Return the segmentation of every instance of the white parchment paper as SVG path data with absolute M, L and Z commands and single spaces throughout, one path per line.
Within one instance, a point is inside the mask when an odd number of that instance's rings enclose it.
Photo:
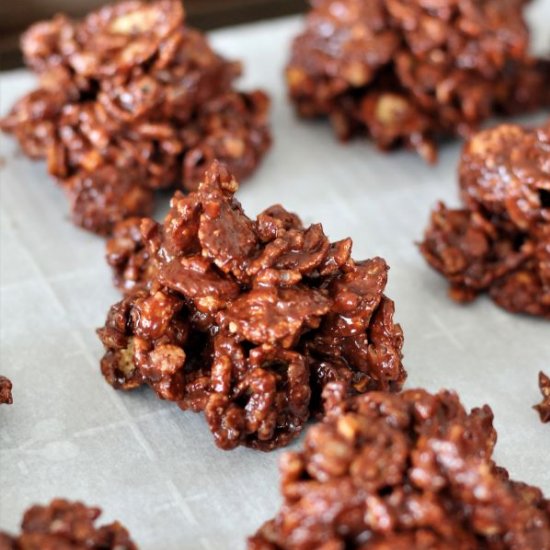
M 2 137 L 0 245 L 1 257 L 1 371 L 14 382 L 14 406 L 0 408 L 0 529 L 16 530 L 25 507 L 61 496 L 102 506 L 105 520 L 121 519 L 143 550 L 231 549 L 244 547 L 244 538 L 275 513 L 279 506 L 277 460 L 280 452 L 265 454 L 241 448 L 227 453 L 217 449 L 202 417 L 157 399 L 151 391 L 116 392 L 105 383 L 97 368 L 102 349 L 93 329 L 103 324 L 107 308 L 119 298 L 103 259 L 103 240 L 73 227 L 68 220 L 66 202 L 41 163 L 33 163 L 20 154 L 13 140 Z M 538 370 L 550 371 L 550 324 L 540 320 L 507 314 L 484 298 L 464 308 L 447 300 L 445 281 L 426 266 L 412 242 L 421 238 L 430 210 L 439 198 L 457 205 L 456 167 L 461 144 L 457 142 L 442 148 L 439 165 L 429 168 L 420 158 L 406 151 L 384 156 L 363 140 L 340 147 L 326 124 L 296 121 L 285 98 L 282 74 L 291 36 L 299 29 L 300 19 L 294 18 L 214 32 L 214 46 L 228 57 L 244 59 L 246 70 L 243 86 L 262 86 L 272 95 L 275 145 L 260 170 L 237 193 L 250 216 L 278 201 L 300 214 L 306 223 L 321 222 L 331 239 L 354 238 L 354 258 L 383 255 L 391 266 L 388 294 L 396 301 L 396 315 L 405 332 L 405 362 L 409 375 L 407 387 L 454 388 L 469 407 L 490 403 L 499 435 L 496 458 L 515 478 L 539 485 L 550 495 L 550 426 L 541 424 L 531 406 L 540 400 L 537 384 Z M 2 113 L 35 82 L 28 72 L 18 71 L 1 74 L 0 100 Z M 550 50 L 550 0 L 537 0 L 530 8 L 537 50 Z

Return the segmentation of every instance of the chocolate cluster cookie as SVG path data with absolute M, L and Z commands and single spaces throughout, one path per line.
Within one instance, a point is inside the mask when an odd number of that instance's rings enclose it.
M 154 190 L 166 188 L 195 188 L 207 164 L 214 159 L 224 160 L 240 178 L 249 176 L 271 144 L 268 122 L 269 99 L 262 91 L 242 92 L 233 89 L 233 82 L 241 73 L 241 64 L 226 60 L 211 49 L 204 35 L 185 24 L 182 3 L 177 0 L 160 0 L 152 3 L 130 0 L 104 7 L 77 23 L 60 14 L 51 20 L 33 25 L 22 37 L 22 47 L 27 65 L 39 75 L 40 86 L 22 98 L 0 123 L 4 131 L 13 133 L 28 157 L 46 159 L 50 174 L 56 177 L 68 197 L 74 223 L 91 231 L 108 234 L 115 222 L 133 215 L 147 215 L 152 213 Z
M 0 404 L 13 404 L 12 393 L 12 383 L 7 377 L 0 375 Z
M 496 549 L 550 550 L 550 502 L 538 488 L 510 480 L 506 471 L 495 464 L 492 457 L 496 437 L 491 409 L 487 405 L 467 413 L 455 393 L 444 391 L 434 395 L 422 390 L 409 390 L 399 394 L 374 392 L 341 401 L 343 389 L 340 383 L 332 383 L 325 388 L 328 411 L 324 421 L 308 429 L 302 451 L 285 453 L 280 463 L 283 504 L 278 514 L 249 539 L 248 550 L 297 550 L 332 549 L 391 550 Z
M 328 117 L 337 135 L 344 140 L 356 134 L 368 134 L 382 150 L 403 146 L 415 149 L 428 161 L 436 161 L 436 139 L 445 136 L 467 136 L 485 119 L 496 113 L 517 113 L 550 105 L 550 62 L 533 58 L 528 52 L 529 36 L 523 13 L 526 0 L 311 0 L 312 8 L 306 20 L 305 29 L 294 41 L 286 75 L 290 96 L 300 117 Z
M 149 219 L 125 221 L 116 228 L 115 235 L 108 243 L 108 259 L 114 270 L 116 282 L 128 295 L 112 308 L 99 335 L 106 349 L 100 368 L 108 382 L 116 388 L 132 389 L 147 383 L 161 398 L 176 402 L 183 410 L 203 411 L 218 446 L 227 450 L 241 444 L 266 451 L 286 444 L 298 435 L 309 417 L 322 413 L 320 394 L 329 381 L 342 381 L 347 396 L 371 390 L 399 391 L 406 377 L 401 361 L 402 329 L 393 322 L 394 303 L 384 295 L 388 266 L 381 257 L 357 262 L 351 258 L 352 239 L 330 243 L 319 223 L 305 227 L 298 217 L 276 204 L 250 220 L 234 196 L 238 184 L 226 167 L 214 162 L 196 192 L 175 195 L 163 225 Z
M 498 305 L 511 312 L 525 313 L 550 318 L 550 121 L 538 128 L 528 128 L 506 124 L 477 133 L 465 146 L 460 163 L 460 193 L 466 208 L 452 210 L 441 204 L 433 212 L 420 249 L 429 264 L 444 275 L 451 284 L 450 294 L 456 301 L 467 302 L 486 290 Z
M 22 521 L 20 534 L 14 536 L 0 531 L 0 550 L 137 550 L 136 545 L 131 540 L 128 532 L 120 523 L 116 522 L 99 527 L 93 525 L 102 512 L 99 508 L 88 507 L 78 502 L 71 502 L 61 499 L 56 499 L 46 506 L 33 506 L 26 511 Z

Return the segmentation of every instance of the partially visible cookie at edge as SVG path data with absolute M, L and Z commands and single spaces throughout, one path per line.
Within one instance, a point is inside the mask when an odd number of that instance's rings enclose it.
M 465 207 L 452 209 L 441 203 L 433 210 L 420 250 L 430 266 L 441 273 L 450 283 L 450 296 L 458 302 L 469 302 L 482 293 L 488 293 L 495 303 L 512 313 L 524 313 L 550 319 L 550 120 L 540 126 L 531 128 L 513 124 L 503 124 L 477 133 L 465 144 L 459 167 L 460 192 Z
M 541 422 L 546 423 L 550 422 L 550 377 L 545 374 L 544 372 L 540 371 L 539 374 L 539 388 L 542 395 L 542 401 L 538 404 L 533 407 L 539 414 Z
M 411 550 L 470 550 L 474 549 L 525 550 L 550 550 L 550 502 L 539 488 L 509 479 L 508 472 L 494 463 L 493 451 L 496 440 L 492 411 L 487 405 L 467 411 L 455 393 L 448 391 L 431 394 L 424 390 L 414 389 L 395 394 L 373 392 L 345 400 L 339 399 L 340 390 L 336 382 L 325 389 L 328 412 L 324 420 L 308 430 L 301 451 L 284 453 L 280 461 L 282 506 L 274 518 L 266 522 L 248 542 L 248 550 Z
M 55 550 L 138 550 L 125 527 L 117 521 L 106 525 L 96 526 L 96 521 L 101 514 L 101 510 L 96 507 L 91 507 L 79 502 L 71 502 L 60 498 L 52 500 L 47 506 L 34 505 L 25 512 L 21 524 L 21 533 L 14 535 L 0 531 L 0 550 L 25 550 L 30 549 Z
M 12 383 L 7 377 L 0 375 L 0 404 L 13 404 L 12 389 Z

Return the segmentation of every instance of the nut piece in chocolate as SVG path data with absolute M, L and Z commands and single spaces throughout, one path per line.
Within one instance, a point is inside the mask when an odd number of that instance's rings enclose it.
M 322 414 L 321 392 L 328 383 L 340 380 L 345 396 L 373 390 L 399 391 L 407 375 L 401 363 L 403 339 L 401 327 L 393 322 L 394 304 L 385 294 L 388 266 L 381 257 L 356 262 L 351 256 L 352 239 L 330 243 L 319 223 L 305 227 L 298 217 L 276 204 L 251 220 L 234 196 L 238 184 L 226 167 L 216 162 L 211 165 L 197 191 L 185 196 L 176 192 L 163 225 L 147 218 L 119 223 L 107 245 L 107 257 L 115 275 L 115 283 L 128 295 L 110 309 L 105 326 L 98 331 L 106 351 L 101 363 L 102 374 L 113 387 L 128 390 L 147 384 L 163 399 L 176 402 L 183 410 L 203 411 L 217 445 L 225 450 L 244 445 L 265 451 L 286 445 L 300 433 L 308 419 Z
M 436 161 L 438 139 L 448 136 L 468 136 L 484 120 L 495 114 L 519 113 L 550 105 L 550 62 L 534 58 L 528 53 L 529 35 L 524 16 L 525 0 L 368 0 L 311 0 L 312 8 L 306 20 L 305 29 L 294 40 L 286 77 L 291 100 L 302 117 L 328 117 L 338 137 L 344 141 L 355 135 L 367 134 L 383 150 L 403 146 L 414 149 L 429 162 Z
M 94 524 L 102 512 L 99 508 L 89 507 L 79 502 L 72 502 L 62 499 L 54 499 L 48 506 L 33 506 L 25 512 L 21 526 L 21 533 L 17 535 L 12 535 L 0 531 L 0 549 L 5 550 L 29 550 L 34 549 L 53 550 L 137 550 L 136 546 L 132 541 L 127 530 L 118 522 L 98 527 Z
M 154 191 L 165 188 L 195 189 L 209 161 L 216 159 L 226 162 L 239 178 L 245 178 L 256 169 L 271 142 L 268 126 L 269 99 L 262 91 L 242 92 L 234 89 L 233 83 L 241 73 L 241 64 L 225 59 L 213 51 L 202 33 L 187 26 L 181 2 L 176 0 L 160 0 L 150 3 L 132 0 L 102 7 L 78 22 L 61 15 L 32 26 L 21 38 L 26 64 L 39 75 L 39 87 L 19 100 L 8 115 L 0 121 L 0 129 L 13 134 L 28 157 L 47 160 L 48 172 L 57 179 L 68 198 L 73 222 L 88 230 L 108 235 L 116 222 L 129 217 L 150 215 L 154 204 Z
M 441 202 L 433 212 L 420 249 L 428 263 L 447 278 L 451 286 L 449 296 L 460 302 L 472 301 L 478 294 L 487 292 L 498 305 L 512 313 L 523 313 L 550 318 L 550 120 L 539 128 L 525 128 L 517 125 L 505 124 L 478 133 L 467 142 L 463 151 L 459 167 L 461 196 L 465 206 L 460 209 L 449 209 Z
M 12 383 L 7 377 L 0 375 L 0 404 L 13 404 L 12 391 Z
M 533 407 L 539 414 L 541 422 L 546 423 L 550 422 L 550 379 L 542 370 L 539 374 L 539 386 L 542 396 L 542 401 L 538 404 Z
M 276 517 L 264 524 L 248 543 L 249 550 L 274 550 L 355 549 L 368 550 L 455 549 L 460 550 L 497 549 L 550 550 L 550 502 L 539 489 L 510 479 L 506 471 L 491 459 L 496 438 L 491 410 L 487 405 L 467 412 L 454 392 L 444 391 L 434 395 L 422 390 L 409 390 L 399 394 L 374 392 L 341 401 L 341 383 L 330 383 L 325 389 L 328 411 L 324 420 L 307 431 L 302 451 L 284 453 L 280 463 L 283 504 Z

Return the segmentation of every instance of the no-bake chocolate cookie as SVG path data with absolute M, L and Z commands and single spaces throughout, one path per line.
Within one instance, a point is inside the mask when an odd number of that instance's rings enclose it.
M 226 450 L 241 444 L 267 451 L 286 444 L 298 435 L 309 417 L 322 414 L 321 391 L 330 381 L 341 380 L 347 396 L 372 390 L 399 391 L 406 377 L 401 361 L 402 329 L 393 322 L 394 304 L 384 293 L 389 266 L 380 257 L 357 262 L 351 258 L 352 239 L 330 243 L 319 223 L 305 227 L 298 217 L 276 204 L 253 219 L 246 216 L 234 195 L 238 183 L 224 166 L 214 162 L 197 191 L 186 196 L 176 193 L 163 225 L 149 219 L 129 220 L 117 226 L 114 238 L 108 242 L 108 260 L 114 269 L 116 281 L 128 296 L 110 309 L 105 327 L 98 332 L 107 351 L 100 364 L 106 380 L 117 389 L 132 389 L 147 383 L 161 398 L 176 402 L 183 410 L 203 411 L 217 444 Z
M 211 159 L 225 161 L 240 179 L 252 173 L 269 147 L 271 139 L 267 124 L 269 100 L 262 91 L 242 92 L 233 89 L 233 81 L 242 73 L 240 64 L 225 59 L 212 50 L 204 35 L 186 25 L 181 1 L 161 0 L 151 3 L 130 0 L 104 7 L 77 23 L 60 14 L 51 20 L 35 24 L 22 37 L 22 47 L 27 65 L 39 74 L 40 86 L 22 98 L 0 123 L 0 129 L 13 133 L 28 157 L 46 159 L 50 174 L 56 177 L 69 199 L 73 221 L 87 230 L 108 234 L 115 222 L 133 215 L 146 215 L 152 213 L 154 190 L 172 187 L 194 189 Z
M 371 0 L 311 0 L 312 8 L 306 20 L 305 29 L 294 41 L 286 75 L 290 97 L 301 117 L 328 116 L 338 136 L 344 140 L 356 134 L 368 134 L 382 150 L 404 145 L 416 149 L 428 162 L 436 159 L 438 137 L 456 135 L 467 136 L 485 119 L 496 113 L 517 113 L 550 105 L 550 62 L 536 59 L 528 54 L 529 34 L 524 18 L 524 0 Z
M 397 394 L 374 392 L 342 401 L 342 385 L 334 382 L 325 388 L 327 414 L 324 420 L 308 430 L 302 451 L 286 453 L 280 463 L 283 504 L 275 518 L 267 522 L 249 541 L 248 550 L 391 550 L 496 549 L 550 550 L 550 503 L 538 488 L 510 480 L 506 471 L 495 464 L 492 457 L 496 437 L 491 409 L 487 406 L 466 412 L 455 393 L 444 391 L 434 395 L 422 390 L 410 390 Z
M 478 133 L 465 145 L 460 164 L 460 189 L 465 208 L 452 210 L 440 203 L 433 213 L 420 249 L 429 264 L 444 275 L 451 284 L 450 295 L 457 301 L 466 302 L 475 298 L 479 293 L 487 292 L 498 305 L 511 312 L 524 313 L 550 318 L 550 121 L 538 128 L 525 128 L 507 123 Z
M 116 522 L 99 527 L 94 525 L 101 512 L 100 508 L 88 507 L 78 502 L 71 502 L 61 499 L 56 499 L 46 506 L 33 506 L 26 511 L 22 521 L 20 534 L 15 536 L 0 531 L 0 550 L 137 550 L 136 545 L 131 540 L 128 532 L 120 523 Z

